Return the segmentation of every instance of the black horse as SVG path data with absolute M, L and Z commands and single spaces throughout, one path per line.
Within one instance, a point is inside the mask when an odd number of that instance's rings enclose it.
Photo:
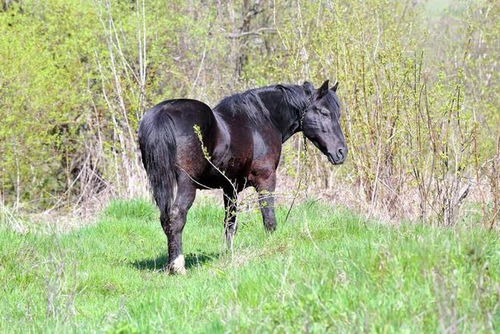
M 195 198 L 196 189 L 222 188 L 224 192 L 226 239 L 231 246 L 236 229 L 236 199 L 239 192 L 248 186 L 253 186 L 259 194 L 259 202 L 265 228 L 270 232 L 276 229 L 273 194 L 276 183 L 276 172 L 283 143 L 294 134 L 300 131 L 326 155 L 332 164 L 342 164 L 346 158 L 347 149 L 340 123 L 340 104 L 336 92 L 338 84 L 329 89 L 327 81 L 317 90 L 307 81 L 302 85 L 277 85 L 249 90 L 223 99 L 213 110 L 205 104 L 196 100 L 182 99 L 164 101 L 145 113 L 139 128 L 139 141 L 143 162 L 151 184 L 155 200 L 161 212 L 160 218 L 162 227 L 167 236 L 169 259 L 167 268 L 172 273 L 185 273 L 184 258 L 182 254 L 182 232 L 186 222 L 186 215 Z

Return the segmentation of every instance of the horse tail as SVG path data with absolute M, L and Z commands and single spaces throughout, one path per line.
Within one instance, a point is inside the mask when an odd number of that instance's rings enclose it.
M 139 144 L 142 156 L 142 161 L 149 179 L 155 201 L 159 208 L 162 215 L 168 215 L 170 211 L 174 195 L 174 189 L 177 185 L 177 171 L 176 160 L 177 146 L 176 142 L 173 122 L 170 116 L 159 106 L 147 111 L 139 125 Z

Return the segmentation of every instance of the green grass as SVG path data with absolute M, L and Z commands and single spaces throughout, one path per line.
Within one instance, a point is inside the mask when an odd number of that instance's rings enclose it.
M 131 202 L 115 201 L 103 213 L 97 224 L 61 235 L 19 234 L 0 227 L 0 332 L 101 332 L 124 333 L 173 332 L 354 332 L 434 332 L 438 331 L 495 332 L 499 327 L 499 253 L 498 232 L 479 229 L 445 229 L 407 223 L 397 227 L 369 222 L 344 210 L 310 202 L 295 208 L 286 224 L 281 223 L 276 233 L 266 236 L 258 212 L 240 216 L 240 228 L 233 257 L 225 252 L 222 226 L 223 208 L 206 201 L 196 205 L 190 212 L 184 235 L 184 251 L 187 259 L 188 275 L 170 276 L 160 270 L 166 260 L 166 240 L 157 220 L 157 212 L 149 203 L 137 200 Z M 287 210 L 279 209 L 278 220 L 283 221 Z

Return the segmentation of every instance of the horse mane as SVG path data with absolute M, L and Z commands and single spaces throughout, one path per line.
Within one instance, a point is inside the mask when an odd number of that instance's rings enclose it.
M 279 84 L 270 86 L 252 89 L 247 91 L 229 96 L 223 99 L 214 109 L 230 110 L 234 114 L 242 113 L 248 116 L 254 123 L 258 124 L 264 121 L 272 121 L 271 112 L 263 103 L 261 95 L 268 92 L 282 92 L 282 101 L 278 105 L 278 113 L 284 114 L 288 113 L 290 117 L 296 117 L 305 111 L 310 102 L 309 98 L 301 86 L 293 85 L 283 85 Z

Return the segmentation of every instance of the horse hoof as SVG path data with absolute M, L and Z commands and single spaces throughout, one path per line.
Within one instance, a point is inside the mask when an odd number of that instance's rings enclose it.
M 186 275 L 187 272 L 185 268 L 169 268 L 168 273 L 171 275 Z
M 176 275 L 185 275 L 186 273 L 184 256 L 181 254 L 173 261 L 167 267 L 169 274 Z
M 266 232 L 270 234 L 276 231 L 277 226 L 275 225 L 266 225 L 265 228 Z

